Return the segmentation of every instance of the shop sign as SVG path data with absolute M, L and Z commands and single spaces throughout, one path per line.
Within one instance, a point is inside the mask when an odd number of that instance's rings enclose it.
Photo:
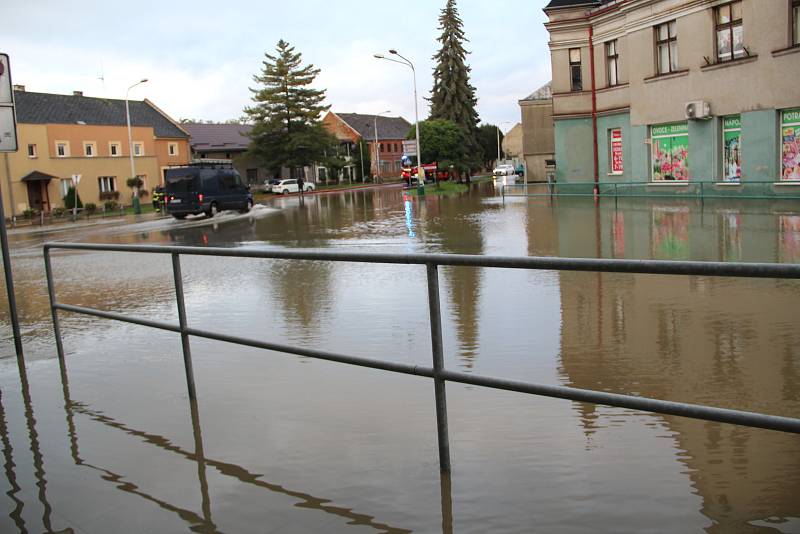
M 677 123 L 661 125 L 655 125 L 651 127 L 651 137 L 658 137 L 680 135 L 688 135 L 688 123 L 684 122 L 682 123 Z
M 612 174 L 623 174 L 624 170 L 623 161 L 623 154 L 622 131 L 621 129 L 615 129 L 611 131 L 611 170 Z

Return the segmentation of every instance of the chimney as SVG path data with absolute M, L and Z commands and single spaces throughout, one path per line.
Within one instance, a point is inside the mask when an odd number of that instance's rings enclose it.
M 73 96 L 83 97 L 83 91 L 73 91 Z
M 13 90 L 19 92 L 25 92 L 25 90 L 26 90 L 24 85 L 19 85 L 15 84 L 14 86 L 13 84 Z

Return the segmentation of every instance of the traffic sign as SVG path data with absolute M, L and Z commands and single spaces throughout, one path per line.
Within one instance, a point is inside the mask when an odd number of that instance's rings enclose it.
M 16 152 L 18 148 L 14 103 L 10 69 L 9 62 L 9 58 L 7 54 L 0 54 L 0 152 Z
M 415 140 L 404 140 L 403 143 L 403 151 L 404 155 L 411 156 L 417 156 L 417 146 Z

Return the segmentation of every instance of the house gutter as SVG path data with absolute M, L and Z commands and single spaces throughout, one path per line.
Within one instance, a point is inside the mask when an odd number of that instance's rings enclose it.
M 593 40 L 593 27 L 590 23 L 589 30 L 589 41 L 590 63 L 592 110 L 593 145 L 594 183 L 593 192 L 596 198 L 599 194 L 599 163 L 598 140 L 597 115 L 597 102 L 595 72 L 595 58 Z

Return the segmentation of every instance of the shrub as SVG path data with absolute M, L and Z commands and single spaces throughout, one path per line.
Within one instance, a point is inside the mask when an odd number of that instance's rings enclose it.
M 22 212 L 23 217 L 28 218 L 26 219 L 31 219 L 38 214 L 37 210 L 30 208 L 28 208 Z
M 69 187 L 68 191 L 66 195 L 63 199 L 64 203 L 66 209 L 70 210 L 75 207 L 75 199 L 77 196 L 77 208 L 82 208 L 83 206 L 80 196 L 76 192 L 74 187 Z
M 118 209 L 118 203 L 114 200 L 109 200 L 104 203 L 104 210 L 108 212 L 109 211 L 114 211 Z
M 64 216 L 65 214 L 65 208 L 60 207 L 56 207 L 51 210 L 51 214 L 53 217 L 60 218 Z
M 138 177 L 133 177 L 126 180 L 126 184 L 129 188 L 133 189 L 137 188 L 141 188 L 144 183 L 142 179 Z
M 108 191 L 104 192 L 101 192 L 99 196 L 100 200 L 105 200 L 116 201 L 118 200 L 120 196 L 120 192 L 118 191 Z
M 88 203 L 84 206 L 85 212 L 86 210 L 87 215 L 91 215 L 95 213 L 97 210 L 97 205 L 93 203 Z
M 149 192 L 147 190 L 143 189 L 142 188 L 139 192 L 139 197 L 142 198 L 146 198 L 148 195 L 149 197 Z

